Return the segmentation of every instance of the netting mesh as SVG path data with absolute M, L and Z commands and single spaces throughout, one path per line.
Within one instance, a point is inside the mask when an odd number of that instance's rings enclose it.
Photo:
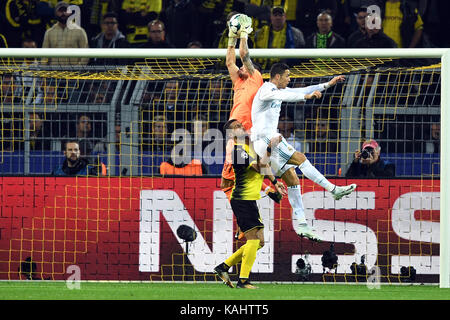
M 43 66 L 33 60 L 4 59 L 0 68 L 1 138 L 0 167 L 3 196 L 0 257 L 0 278 L 18 279 L 22 263 L 28 256 L 36 265 L 39 278 L 62 279 L 69 264 L 82 264 L 85 268 L 84 277 L 92 279 L 194 280 L 199 281 L 216 279 L 209 271 L 234 247 L 231 239 L 220 236 L 217 225 L 221 223 L 227 226 L 226 233 L 232 233 L 235 227 L 230 209 L 218 186 L 224 159 L 222 129 L 232 107 L 232 85 L 221 59 L 148 59 L 111 66 Z M 345 82 L 327 90 L 321 99 L 296 103 L 284 103 L 281 111 L 279 130 L 296 149 L 304 153 L 318 170 L 338 184 L 346 175 L 354 154 L 364 140 L 376 139 L 381 147 L 382 158 L 395 165 L 395 180 L 365 180 L 356 196 L 332 206 L 321 188 L 302 181 L 305 205 L 313 226 L 328 236 L 323 244 L 310 244 L 284 232 L 292 229 L 290 207 L 286 198 L 279 207 L 267 201 L 259 206 L 267 213 L 270 246 L 261 253 L 255 271 L 260 280 L 298 281 L 300 272 L 296 272 L 296 260 L 303 257 L 313 266 L 310 280 L 337 281 L 368 280 L 366 275 L 353 272 L 363 255 L 367 266 L 379 266 L 383 281 L 394 282 L 409 278 L 409 274 L 401 274 L 401 266 L 415 266 L 425 281 L 435 281 L 438 252 L 436 232 L 439 192 L 440 65 L 421 67 L 402 67 L 402 63 L 394 59 L 314 59 L 291 67 L 291 87 L 301 87 L 328 81 L 335 75 L 346 74 Z M 38 175 L 50 176 L 63 159 L 64 143 L 71 139 L 79 139 L 82 154 L 95 166 L 108 169 L 86 178 L 79 177 L 65 182 L 34 177 Z M 177 144 L 191 151 L 192 157 L 201 161 L 204 180 L 190 177 L 163 177 L 160 166 L 171 158 L 171 152 Z M 188 250 L 172 237 L 178 221 L 169 221 L 167 210 L 188 211 L 207 246 Z M 167 221 L 158 227 L 158 240 L 142 240 L 142 234 L 154 232 L 155 224 L 142 227 L 142 221 L 153 217 L 154 209 L 145 209 L 142 203 L 148 200 L 139 192 L 146 190 L 170 190 L 158 195 L 174 205 L 158 209 Z M 320 258 L 331 242 L 336 244 L 334 249 L 339 255 L 338 268 L 326 271 Z M 161 256 L 148 262 L 142 255 L 142 250 L 157 250 Z M 22 178 L 19 182 L 9 175 Z

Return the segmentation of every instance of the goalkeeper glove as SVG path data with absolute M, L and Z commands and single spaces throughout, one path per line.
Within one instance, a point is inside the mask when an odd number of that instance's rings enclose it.
M 229 20 L 227 24 L 228 26 L 228 46 L 236 46 L 238 35 L 237 33 L 233 32 L 230 23 L 230 21 Z
M 247 40 L 249 33 L 250 35 L 253 30 L 252 25 L 252 19 L 249 17 L 245 15 L 241 15 L 239 18 L 240 26 L 241 24 L 240 33 L 240 38 L 246 38 Z

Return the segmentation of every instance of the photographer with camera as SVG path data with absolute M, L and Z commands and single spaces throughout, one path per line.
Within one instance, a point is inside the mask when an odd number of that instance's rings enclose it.
M 345 177 L 371 178 L 390 177 L 395 177 L 395 165 L 381 159 L 380 154 L 381 149 L 378 144 L 375 140 L 369 140 L 364 142 L 362 146 L 362 150 L 357 150 L 354 155 L 354 159 L 349 168 Z

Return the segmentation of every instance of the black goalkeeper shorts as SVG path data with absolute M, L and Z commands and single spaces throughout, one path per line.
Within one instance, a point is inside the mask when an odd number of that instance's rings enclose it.
M 255 228 L 263 228 L 264 226 L 261 219 L 257 205 L 256 200 L 239 200 L 231 199 L 230 203 L 238 225 L 242 232 L 246 232 L 251 230 Z

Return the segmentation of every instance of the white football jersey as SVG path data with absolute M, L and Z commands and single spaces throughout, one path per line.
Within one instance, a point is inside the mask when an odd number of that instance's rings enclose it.
M 305 94 L 310 94 L 315 91 L 323 91 L 328 87 L 328 83 L 326 83 L 300 88 L 291 88 L 279 89 L 271 82 L 265 82 L 259 89 L 256 94 L 253 101 L 251 115 L 252 119 L 251 140 L 255 141 L 263 137 L 270 139 L 278 133 L 278 125 L 282 101 L 293 102 L 305 101 Z

